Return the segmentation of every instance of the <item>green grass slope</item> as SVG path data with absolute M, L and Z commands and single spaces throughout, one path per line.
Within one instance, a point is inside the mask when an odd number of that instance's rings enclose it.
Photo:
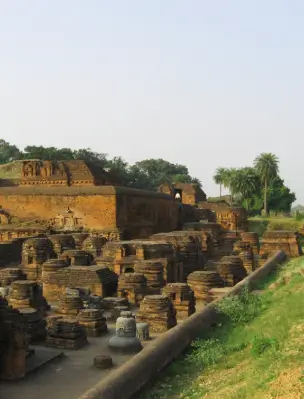
M 260 292 L 250 293 L 246 289 L 240 297 L 229 298 L 221 302 L 220 310 L 223 318 L 219 325 L 206 333 L 194 343 L 188 353 L 170 365 L 166 370 L 162 371 L 161 376 L 136 397 L 140 399 L 171 399 L 175 398 L 192 399 L 239 399 L 284 398 L 297 399 L 304 398 L 304 270 L 304 256 L 283 266 L 280 271 L 261 284 Z
M 266 230 L 283 230 L 303 232 L 304 228 L 304 219 L 297 219 L 294 217 L 284 217 L 272 217 L 268 218 L 258 217 L 249 218 L 249 222 L 248 231 L 257 232 L 261 237 Z

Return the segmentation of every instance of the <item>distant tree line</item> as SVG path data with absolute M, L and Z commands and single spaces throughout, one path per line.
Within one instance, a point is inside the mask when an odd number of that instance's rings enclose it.
M 95 152 L 90 149 L 83 149 L 73 150 L 69 148 L 63 148 L 36 146 L 27 146 L 24 150 L 20 150 L 18 147 L 0 139 L 0 164 L 4 164 L 23 159 L 34 159 L 58 161 L 61 160 L 79 160 L 90 161 L 117 176 L 122 185 L 133 188 L 151 190 L 157 190 L 158 186 L 163 183 L 194 183 L 201 187 L 200 180 L 190 175 L 187 167 L 179 164 L 174 164 L 162 159 L 149 159 L 137 162 L 133 166 L 120 157 L 109 158 L 107 154 Z
M 247 209 L 250 214 L 258 214 L 262 213 L 267 216 L 271 212 L 277 213 L 290 212 L 292 203 L 296 200 L 295 194 L 284 184 L 284 180 L 279 175 L 279 160 L 274 154 L 268 153 L 263 153 L 255 158 L 253 166 L 249 166 L 241 168 L 227 168 L 219 167 L 213 176 L 214 182 L 220 186 L 220 196 L 221 196 L 223 187 L 229 190 L 232 200 L 236 203 L 241 204 Z

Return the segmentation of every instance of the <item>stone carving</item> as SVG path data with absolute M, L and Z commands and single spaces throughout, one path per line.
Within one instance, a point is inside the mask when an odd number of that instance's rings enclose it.
M 112 229 L 93 230 L 91 233 L 92 238 L 93 237 L 100 237 L 105 239 L 107 241 L 105 242 L 119 241 L 121 240 L 123 235 L 123 231 L 121 229 L 117 228 L 114 228 Z
M 23 167 L 23 177 L 32 177 L 37 175 L 37 162 L 29 161 L 28 162 L 24 162 Z
M 119 316 L 116 322 L 116 335 L 110 338 L 109 343 L 109 348 L 115 351 L 126 353 L 134 353 L 139 352 L 142 348 L 141 342 L 136 335 L 136 324 L 135 319 L 130 312 L 122 312 L 120 318 Z
M 95 166 L 87 162 L 79 160 L 75 161 L 59 161 L 37 160 L 27 160 L 22 162 L 22 167 L 21 178 L 19 184 L 22 185 L 31 185 L 35 184 L 42 185 L 53 185 L 61 186 L 59 185 L 89 186 L 109 184 L 115 183 L 108 174 L 101 168 Z
M 68 184 L 68 178 L 67 174 L 65 170 L 65 166 L 63 162 L 58 162 L 35 160 L 30 160 L 28 161 L 23 161 L 21 179 L 19 183 L 21 185 L 32 185 L 36 184 L 43 185 L 64 185 Z
M 140 341 L 147 341 L 150 339 L 149 332 L 149 324 L 147 323 L 136 323 L 136 334 Z
M 69 230 L 73 230 L 82 227 L 83 225 L 82 217 L 77 216 L 70 208 L 68 208 L 63 212 L 65 213 L 60 213 L 55 216 L 55 217 L 50 219 L 50 225 L 60 229 Z

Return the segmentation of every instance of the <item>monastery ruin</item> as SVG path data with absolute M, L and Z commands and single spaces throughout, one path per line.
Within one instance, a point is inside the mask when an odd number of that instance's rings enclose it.
M 71 352 L 89 345 L 95 340 L 103 340 L 107 353 L 98 353 L 90 362 L 100 369 L 111 368 L 117 352 L 133 356 L 156 336 L 174 327 L 217 298 L 256 269 L 262 266 L 275 250 L 282 249 L 292 258 L 302 254 L 297 233 L 286 232 L 266 232 L 260 241 L 255 233 L 249 232 L 246 211 L 241 208 L 233 208 L 228 203 L 209 203 L 204 192 L 192 184 L 162 185 L 158 193 L 121 187 L 116 177 L 84 161 L 55 161 L 25 160 L 1 166 L 0 175 L 0 378 L 4 380 L 17 380 L 25 377 L 38 352 L 42 347 L 55 348 L 69 356 Z

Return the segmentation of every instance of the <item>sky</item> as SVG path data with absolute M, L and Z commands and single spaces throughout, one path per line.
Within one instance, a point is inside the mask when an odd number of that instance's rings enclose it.
M 296 203 L 304 203 L 304 187 L 301 168 L 304 145 L 304 2 L 300 0 L 109 0 L 0 0 L 0 137 L 22 148 L 28 145 L 37 145 L 78 148 L 88 148 L 114 156 L 121 156 L 130 163 L 149 158 L 163 158 L 171 162 L 187 165 L 190 174 L 199 178 L 208 196 L 219 195 L 219 189 L 214 183 L 212 177 L 217 167 L 239 167 L 252 165 L 254 158 L 262 152 L 272 152 L 280 159 L 280 175 L 298 198 Z

